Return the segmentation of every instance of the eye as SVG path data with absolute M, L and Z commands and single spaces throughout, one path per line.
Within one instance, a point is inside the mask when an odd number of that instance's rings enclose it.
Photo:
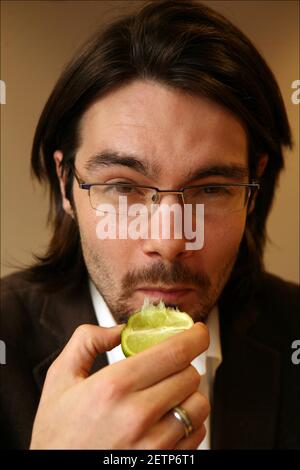
M 202 188 L 204 193 L 207 194 L 212 194 L 225 193 L 227 192 L 227 188 L 225 187 L 211 186 L 206 187 Z
M 202 194 L 217 194 L 223 191 L 223 189 L 222 187 L 214 186 L 203 186 L 194 189 L 194 193 L 199 195 Z
M 136 190 L 137 189 L 133 186 L 129 184 L 122 184 L 122 182 L 118 182 L 120 183 L 111 184 L 110 189 L 111 187 L 111 191 L 113 191 L 119 194 L 133 194 Z
M 230 195 L 230 188 L 225 186 L 212 185 L 210 186 L 203 186 L 196 188 L 192 191 L 193 197 L 198 197 L 202 198 L 207 197 L 205 198 L 221 197 L 225 197 Z

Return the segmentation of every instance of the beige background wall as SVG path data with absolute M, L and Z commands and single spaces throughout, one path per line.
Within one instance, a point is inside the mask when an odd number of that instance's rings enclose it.
M 32 184 L 29 164 L 31 144 L 35 126 L 40 112 L 64 64 L 83 40 L 101 24 L 120 14 L 133 11 L 142 1 L 1 1 L 1 79 L 6 81 L 6 104 L 1 106 L 1 245 L 2 263 L 1 274 L 4 275 L 16 269 L 16 265 L 29 263 L 32 258 L 32 252 L 41 253 L 49 237 L 46 221 L 48 203 L 47 196 L 38 186 Z M 268 245 L 265 260 L 269 270 L 289 280 L 299 281 L 299 107 L 291 102 L 291 83 L 299 78 L 299 3 L 295 1 L 209 1 L 205 2 L 231 19 L 251 38 L 270 64 L 279 82 L 287 108 L 294 135 L 295 147 L 292 153 L 287 155 L 286 168 L 268 225 L 268 232 L 271 240 Z

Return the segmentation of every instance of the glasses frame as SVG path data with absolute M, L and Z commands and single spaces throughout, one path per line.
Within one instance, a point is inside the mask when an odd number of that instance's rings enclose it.
M 90 204 L 91 202 L 90 195 L 90 188 L 93 186 L 104 186 L 102 187 L 111 186 L 130 187 L 144 189 L 150 189 L 155 191 L 156 196 L 156 200 L 152 203 L 160 203 L 160 194 L 173 194 L 180 195 L 182 199 L 183 204 L 186 204 L 184 198 L 184 191 L 188 189 L 204 188 L 217 187 L 243 187 L 248 188 L 249 192 L 245 201 L 243 208 L 245 208 L 247 204 L 249 205 L 256 191 L 258 191 L 261 187 L 260 183 L 253 181 L 250 183 L 238 183 L 208 184 L 194 185 L 183 187 L 178 190 L 167 190 L 169 189 L 162 190 L 156 187 L 145 185 L 140 185 L 129 183 L 86 183 L 79 175 L 75 167 L 73 170 L 75 178 L 78 184 L 80 189 L 87 190 L 89 193 Z M 95 210 L 96 210 L 92 205 L 90 206 Z

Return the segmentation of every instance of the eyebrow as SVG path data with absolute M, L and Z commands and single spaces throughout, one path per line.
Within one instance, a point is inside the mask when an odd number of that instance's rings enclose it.
M 84 167 L 87 171 L 91 172 L 96 170 L 102 167 L 121 166 L 127 167 L 132 169 L 142 174 L 147 177 L 158 177 L 160 173 L 159 168 L 157 164 L 150 164 L 137 155 L 107 150 L 105 150 L 94 155 L 85 163 Z
M 210 165 L 200 168 L 197 170 L 190 171 L 187 176 L 187 179 L 191 181 L 192 180 L 200 179 L 212 176 L 221 176 L 230 179 L 240 179 L 245 178 L 249 176 L 249 170 L 247 166 L 240 165 L 236 164 L 226 164 L 222 165 L 219 164 L 215 165 Z
M 84 165 L 85 170 L 92 172 L 101 168 L 105 168 L 113 166 L 121 166 L 130 168 L 144 175 L 144 176 L 157 179 L 162 172 L 157 163 L 150 163 L 134 153 L 127 153 L 109 150 L 105 150 L 92 155 Z M 221 176 L 225 178 L 237 180 L 248 177 L 249 173 L 248 167 L 246 166 L 235 164 L 212 164 L 194 170 L 190 170 L 185 176 L 186 181 L 191 181 L 201 179 L 212 176 Z

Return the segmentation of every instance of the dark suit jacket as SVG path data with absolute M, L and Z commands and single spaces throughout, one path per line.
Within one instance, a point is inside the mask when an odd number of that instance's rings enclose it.
M 256 293 L 243 309 L 235 314 L 220 309 L 221 338 L 223 361 L 216 373 L 212 414 L 212 449 L 300 448 L 300 366 L 294 365 L 291 360 L 292 351 L 291 344 L 296 339 L 300 339 L 299 316 L 299 291 L 297 286 L 270 275 L 262 274 Z M 6 365 L 1 365 L 1 416 L 0 446 L 7 448 L 28 448 L 34 419 L 47 369 L 69 339 L 77 326 L 83 323 L 97 323 L 87 283 L 74 288 L 66 287 L 52 294 L 43 294 L 39 288 L 26 280 L 25 272 L 21 272 L 2 279 L 2 314 L 0 339 L 6 342 Z M 107 365 L 106 354 L 98 356 L 95 370 Z

